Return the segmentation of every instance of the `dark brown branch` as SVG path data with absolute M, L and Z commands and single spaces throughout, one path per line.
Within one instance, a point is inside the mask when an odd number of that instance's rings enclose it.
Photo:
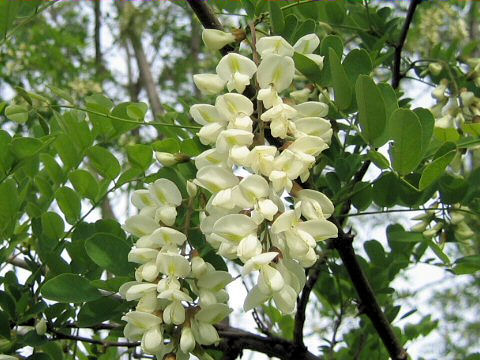
M 277 357 L 283 360 L 297 359 L 302 360 L 320 360 L 320 358 L 307 351 L 306 349 L 299 350 L 292 342 L 275 336 L 263 336 L 252 333 L 225 325 L 217 324 L 216 328 L 222 340 L 218 346 L 210 346 L 206 348 L 220 349 L 228 355 L 227 359 L 234 359 L 246 349 L 260 352 L 273 357 Z M 57 339 L 66 339 L 85 342 L 100 345 L 106 347 L 126 347 L 130 348 L 139 346 L 140 342 L 112 342 L 104 340 L 100 340 L 63 333 L 49 326 L 49 332 Z M 106 329 L 110 330 L 121 328 L 121 325 L 111 324 L 100 324 L 87 329 L 99 330 Z M 80 328 L 75 324 L 68 324 L 64 327 L 71 328 Z
M 99 340 L 81 336 L 62 333 L 54 329 L 48 329 L 55 339 L 64 339 L 84 342 L 103 346 L 104 347 L 125 347 L 130 348 L 139 346 L 141 342 L 114 342 L 103 340 Z
M 409 29 L 412 22 L 415 11 L 418 6 L 422 0 L 411 0 L 407 13 L 400 37 L 395 47 L 394 59 L 392 75 L 392 86 L 394 89 L 398 88 L 400 81 L 402 77 L 401 70 L 401 57 L 404 45 L 406 41 Z
M 147 58 L 141 38 L 141 33 L 138 33 L 138 29 L 134 21 L 138 21 L 138 14 L 134 14 L 131 18 L 128 26 L 124 29 L 124 33 L 132 46 L 136 60 L 141 82 L 146 91 L 154 119 L 157 119 L 164 114 L 164 109 L 158 93 L 151 69 L 151 65 Z M 126 6 L 130 7 L 134 5 L 127 2 L 116 2 L 117 7 L 120 15 L 124 13 Z
M 339 237 L 333 240 L 333 246 L 338 252 L 355 288 L 360 300 L 360 307 L 363 313 L 368 316 L 390 355 L 393 360 L 408 360 L 408 355 L 406 351 L 395 334 L 391 325 L 380 307 L 372 288 L 365 274 L 358 261 L 352 245 L 353 237 L 351 234 L 344 233 L 339 225 Z
M 306 308 L 309 301 L 309 296 L 315 285 L 317 281 L 321 271 L 321 267 L 324 263 L 324 259 L 320 258 L 314 266 L 309 270 L 308 274 L 308 278 L 306 283 L 302 291 L 301 296 L 297 300 L 297 310 L 295 316 L 295 325 L 294 329 L 293 340 L 296 345 L 301 347 L 305 347 L 303 339 L 303 330 L 306 317 Z
M 94 11 L 94 34 L 95 56 L 95 63 L 97 76 L 103 72 L 104 70 L 103 66 L 103 62 L 101 50 L 101 41 L 100 37 L 101 25 L 101 4 L 99 0 L 95 0 L 93 3 Z
M 305 348 L 300 348 L 292 343 L 292 342 L 279 337 L 273 336 L 268 337 L 254 334 L 242 330 L 229 327 L 223 327 L 217 326 L 219 335 L 222 339 L 222 341 L 218 347 L 221 350 L 232 355 L 227 358 L 234 359 L 241 354 L 242 350 L 247 349 L 263 353 L 271 357 L 276 357 L 285 360 L 297 359 L 308 360 L 319 360 L 320 358 L 307 351 Z
M 206 1 L 202 0 L 186 0 L 196 15 L 198 19 L 205 29 L 209 29 L 224 30 L 222 25 L 209 6 Z M 234 50 L 232 46 L 228 45 L 223 48 L 219 51 L 224 55 Z

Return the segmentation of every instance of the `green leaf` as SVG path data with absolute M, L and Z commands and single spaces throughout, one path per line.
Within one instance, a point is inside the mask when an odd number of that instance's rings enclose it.
M 294 37 L 297 27 L 298 20 L 297 18 L 294 14 L 290 14 L 286 16 L 285 17 L 285 24 L 284 29 L 282 35 L 286 40 L 290 42 L 293 40 L 293 35 Z
M 334 2 L 326 2 L 324 8 L 325 8 L 325 12 L 330 23 L 335 24 L 342 24 L 345 18 L 346 12 L 345 6 L 340 1 L 336 1 Z
M 337 55 L 340 60 L 343 54 L 343 44 L 342 40 L 339 36 L 333 35 L 329 35 L 324 37 L 321 43 L 320 48 L 320 55 L 324 56 L 324 65 L 320 77 L 320 79 L 316 82 L 323 86 L 331 86 L 331 75 L 329 53 L 330 49 L 333 49 Z
M 85 248 L 88 255 L 97 265 L 116 275 L 130 275 L 133 270 L 132 264 L 128 262 L 128 253 L 130 252 L 131 246 L 122 239 L 109 233 L 96 233 L 85 242 Z
M 455 261 L 455 265 L 453 269 L 454 271 L 457 275 L 466 274 L 472 274 L 478 271 L 480 271 L 480 255 L 469 255 L 471 256 L 466 256 L 458 259 Z
M 177 153 L 180 152 L 180 142 L 176 139 L 172 138 L 168 138 L 164 140 L 159 140 L 152 143 L 152 147 L 154 151 L 173 153 Z
M 13 138 L 11 143 L 13 152 L 17 158 L 21 159 L 33 156 L 39 152 L 43 146 L 43 142 L 36 138 L 20 137 Z
M 54 143 L 54 147 L 63 163 L 67 169 L 73 168 L 77 167 L 81 160 L 80 156 L 76 149 L 72 145 L 69 137 L 63 133 L 59 133 Z
M 142 120 L 138 117 L 142 109 L 146 112 L 148 108 L 146 104 L 143 103 L 125 102 L 119 104 L 112 109 L 110 114 L 114 117 L 121 119 L 131 120 L 139 122 Z M 139 126 L 139 124 L 123 121 L 117 119 L 111 118 L 111 123 L 114 129 L 116 134 L 121 134 L 125 132 L 129 131 Z
M 241 0 L 242 5 L 249 19 L 253 19 L 255 16 L 255 6 L 252 2 L 251 0 Z
M 381 243 L 375 240 L 369 240 L 364 243 L 364 248 L 366 252 L 372 263 L 379 265 L 383 264 L 385 260 L 385 251 Z
M 283 31 L 285 26 L 285 22 L 282 10 L 278 2 L 274 1 L 270 1 L 269 3 L 270 19 L 272 28 L 274 33 L 277 34 L 281 34 Z
M 387 169 L 390 167 L 390 163 L 386 157 L 382 154 L 379 152 L 375 150 L 370 150 L 368 153 L 368 158 L 378 167 L 383 170 L 383 169 Z
M 153 152 L 151 146 L 140 144 L 136 144 L 134 145 L 130 145 L 126 147 L 127 155 L 130 162 L 144 170 L 144 171 L 148 169 L 153 160 Z
M 7 313 L 1 310 L 0 311 L 0 337 L 7 338 L 5 339 L 10 339 L 11 336 L 10 331 L 10 326 L 9 319 Z
M 343 42 L 340 36 L 334 35 L 329 35 L 324 38 L 323 39 L 320 46 L 320 55 L 327 56 L 329 56 L 329 50 L 332 49 L 334 50 L 339 59 L 341 59 L 343 54 Z
M 295 64 L 295 68 L 297 69 L 305 76 L 310 80 L 316 83 L 320 83 L 321 79 L 320 74 L 321 74 L 321 70 L 317 64 L 313 61 L 302 54 L 295 52 L 293 58 Z
M 112 298 L 108 297 L 103 297 L 99 299 L 91 302 L 86 303 L 80 310 L 77 317 L 77 322 L 79 326 L 83 327 L 87 327 L 95 325 L 107 320 L 112 320 L 116 316 L 120 315 L 122 310 L 121 302 Z
M 70 104 L 74 105 L 75 103 L 74 99 L 70 95 L 67 91 L 64 90 L 51 85 L 47 85 L 47 86 L 54 94 L 70 103 Z
M 386 131 L 386 118 L 385 105 L 380 91 L 370 76 L 364 75 L 359 75 L 355 87 L 356 98 L 359 114 L 359 121 L 363 136 L 370 144 L 378 147 L 384 144 L 382 137 Z
M 102 295 L 95 287 L 91 285 L 89 280 L 77 274 L 65 273 L 57 276 L 47 281 L 41 288 L 41 294 L 47 299 L 64 303 L 79 303 L 91 301 L 99 299 Z
M 8 179 L 1 183 L 0 184 L 0 238 L 9 238 L 13 232 L 17 218 L 17 212 L 20 205 L 18 192 L 15 180 L 11 179 Z
M 364 182 L 359 182 L 354 185 L 353 192 L 354 194 L 351 199 L 353 205 L 357 210 L 362 211 L 367 209 L 370 205 L 372 201 L 373 196 L 373 192 L 371 184 Z
M 422 145 L 423 137 L 422 126 L 418 117 L 413 111 L 405 109 L 396 109 L 393 113 L 390 119 L 389 129 L 391 138 L 394 142 L 389 151 L 391 161 L 394 169 L 401 175 L 405 175 L 415 170 L 422 158 Z
M 11 105 L 6 107 L 5 112 L 5 116 L 11 120 L 14 121 L 18 123 L 25 123 L 28 119 L 28 113 L 29 111 L 27 106 L 23 105 Z
M 329 58 L 330 68 L 334 92 L 334 96 L 335 102 L 341 111 L 342 110 L 347 109 L 351 105 L 352 99 L 352 89 L 349 80 L 345 71 L 341 63 L 339 58 L 336 53 L 333 49 L 329 49 Z
M 443 252 L 442 248 L 432 240 L 430 239 L 425 240 L 430 248 L 441 261 L 446 265 L 450 265 L 451 262 L 448 256 Z
M 116 158 L 111 152 L 104 148 L 97 145 L 87 149 L 86 154 L 90 159 L 94 168 L 104 177 L 112 180 L 117 177 L 121 170 L 120 164 Z
M 107 116 L 110 112 L 114 105 L 112 101 L 108 98 L 103 95 L 99 94 L 93 94 L 95 95 L 88 96 L 85 100 L 87 109 L 95 112 L 100 114 L 88 113 L 89 118 L 93 125 L 95 134 L 101 134 L 105 136 L 111 135 L 115 131 L 110 120 Z
M 388 123 L 388 120 L 393 112 L 399 107 L 398 104 L 397 96 L 395 92 L 395 91 L 390 84 L 384 83 L 379 83 L 376 87 L 380 90 L 385 106 L 386 115 L 387 123 Z M 387 125 L 387 130 L 388 128 L 388 124 Z
M 383 207 L 391 207 L 396 203 L 398 196 L 397 192 L 393 191 L 398 185 L 398 180 L 394 173 L 389 172 L 383 174 L 374 182 L 373 187 L 373 200 L 378 206 Z
M 132 103 L 127 105 L 126 108 L 126 112 L 129 117 L 138 121 L 142 121 L 144 118 L 148 109 L 148 105 L 145 103 L 142 102 L 138 103 Z
M 68 176 L 70 181 L 74 187 L 77 192 L 83 197 L 85 197 L 93 201 L 95 201 L 99 191 L 98 183 L 94 176 L 90 172 L 80 169 L 70 172 Z
M 389 241 L 400 242 L 409 242 L 414 243 L 421 242 L 425 240 L 425 238 L 422 233 L 418 232 L 409 232 L 404 230 L 403 227 L 397 224 L 387 226 L 387 236 Z
M 433 133 L 434 129 L 435 119 L 432 113 L 428 109 L 422 108 L 416 108 L 412 111 L 418 116 L 422 129 L 422 148 L 424 153 L 426 151 L 430 143 Z
M 64 230 L 64 222 L 58 214 L 54 212 L 47 212 L 42 214 L 41 219 L 42 231 L 42 235 L 44 235 L 50 239 L 58 239 L 63 236 Z
M 453 150 L 437 158 L 425 167 L 422 174 L 419 184 L 419 189 L 422 190 L 429 186 L 441 177 L 444 173 L 445 169 L 450 163 L 456 155 L 456 150 Z
M 348 53 L 344 60 L 342 64 L 344 68 L 351 85 L 354 86 L 359 75 L 368 75 L 372 70 L 372 64 L 371 59 L 367 51 L 363 49 L 354 49 Z
M 128 169 L 122 173 L 119 177 L 116 182 L 117 186 L 119 186 L 131 181 L 139 178 L 143 175 L 144 171 L 142 169 L 135 167 Z
M 308 20 L 304 21 L 298 26 L 296 31 L 294 35 L 292 43 L 296 42 L 297 40 L 305 35 L 313 33 L 315 33 L 316 25 L 315 21 L 311 19 L 306 19 Z
M 61 211 L 63 212 L 68 223 L 73 225 L 77 221 L 80 216 L 81 210 L 81 202 L 79 197 L 75 191 L 67 186 L 63 186 L 55 192 L 55 198 Z
M 41 161 L 44 165 L 47 173 L 50 178 L 55 184 L 59 184 L 63 183 L 64 178 L 64 174 L 61 167 L 60 166 L 54 158 L 54 157 L 47 153 L 40 153 L 39 157 Z
M 0 1 L 0 39 L 5 39 L 9 30 L 15 19 L 20 8 L 21 2 L 19 1 Z
M 449 204 L 449 205 L 461 202 L 467 193 L 469 188 L 469 182 L 462 177 L 458 176 L 453 176 L 445 172 L 442 177 L 439 179 L 438 186 L 440 194 L 440 197 L 444 204 Z

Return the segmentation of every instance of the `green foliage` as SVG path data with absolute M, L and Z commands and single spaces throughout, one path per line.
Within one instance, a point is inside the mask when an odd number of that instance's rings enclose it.
M 196 137 L 196 125 L 187 113 L 193 103 L 208 102 L 192 91 L 191 74 L 211 72 L 218 55 L 199 51 L 200 27 L 184 3 L 134 5 L 131 14 L 99 19 L 107 23 L 114 40 L 112 49 L 100 48 L 100 57 L 111 51 L 128 62 L 128 76 L 119 76 L 110 62 L 94 59 L 90 29 L 94 29 L 93 9 L 68 3 L 48 4 L 36 1 L 0 1 L 0 264 L 0 353 L 14 354 L 29 345 L 35 349 L 31 359 L 61 359 L 72 354 L 71 343 L 31 331 L 20 335 L 16 327 L 33 324 L 43 317 L 52 329 L 67 333 L 66 326 L 94 327 L 105 322 L 121 324 L 121 316 L 133 305 L 101 292 L 117 293 L 121 285 L 134 280 L 134 268 L 127 258 L 134 239 L 126 236 L 120 225 L 130 210 L 123 205 L 132 192 L 161 177 L 173 180 L 187 200 L 186 181 L 195 177 L 194 160 L 158 170 L 153 165 L 153 151 L 187 155 L 194 158 L 207 149 Z M 427 84 L 439 85 L 444 78 L 448 82 L 445 97 L 458 100 L 465 89 L 478 98 L 478 41 L 462 33 L 461 13 L 479 14 L 473 5 L 422 2 L 414 17 L 401 58 L 400 75 L 405 76 L 396 90 L 391 85 L 394 57 L 405 16 L 402 5 L 385 6 L 376 2 L 328 1 L 293 2 L 244 0 L 211 2 L 219 13 L 240 15 L 225 23 L 243 29 L 252 42 L 250 24 L 255 24 L 257 40 L 263 34 L 281 35 L 292 44 L 306 34 L 316 33 L 322 41 L 314 53 L 323 57 L 323 67 L 298 52 L 293 57 L 297 70 L 306 77 L 300 83 L 311 91 L 309 101 L 316 101 L 319 97 L 330 106 L 325 118 L 331 122 L 334 134 L 329 148 L 313 169 L 305 185 L 322 192 L 335 201 L 335 216 L 343 221 L 345 230 L 352 226 L 357 258 L 401 343 L 407 348 L 432 332 L 444 335 L 444 353 L 435 357 L 474 359 L 475 334 L 479 331 L 478 319 L 463 319 L 460 308 L 478 309 L 480 174 L 478 167 L 479 124 L 477 107 L 458 101 L 459 106 L 449 111 L 446 98 L 430 109 L 412 105 L 428 103 L 424 97 L 432 91 Z M 307 326 L 325 358 L 352 359 L 385 358 L 389 357 L 369 319 L 358 307 L 358 294 L 337 253 L 323 241 L 316 246 L 323 259 L 310 301 Z M 426 262 L 462 279 L 468 285 L 443 289 L 432 298 L 439 310 L 428 308 L 429 315 L 410 307 L 414 294 L 397 292 L 396 287 L 405 270 Z M 179 230 L 184 232 L 201 257 L 219 270 L 228 270 L 227 264 L 206 241 L 199 228 L 199 216 L 188 211 L 204 207 L 208 195 L 200 190 L 198 196 L 178 207 Z M 142 36 L 156 87 L 161 90 L 163 113 L 152 118 L 147 104 L 138 100 L 148 98 L 142 78 L 137 78 L 135 51 L 128 43 L 129 23 L 137 30 L 148 29 L 149 37 Z M 282 316 L 273 302 L 258 310 L 260 319 L 276 335 L 289 340 L 294 338 L 295 316 Z M 77 349 L 77 358 L 117 359 L 121 356 L 117 349 L 85 343 Z M 401 222 L 414 215 L 425 214 L 426 232 L 410 230 L 385 213 L 405 212 Z M 9 270 L 18 256 L 29 275 L 24 278 Z M 385 227 L 385 237 L 373 239 L 373 225 Z M 121 329 L 110 330 L 106 341 L 115 341 L 122 336 Z M 450 127 L 438 126 L 445 113 L 455 119 Z M 439 73 L 431 70 L 432 63 L 440 65 Z M 367 176 L 359 176 L 372 161 Z M 421 82 L 421 96 L 414 91 Z
M 47 299 L 65 303 L 81 303 L 98 299 L 102 296 L 100 293 L 89 281 L 89 280 L 81 276 L 74 274 L 65 273 L 57 276 L 49 280 L 42 286 L 41 291 L 42 295 Z

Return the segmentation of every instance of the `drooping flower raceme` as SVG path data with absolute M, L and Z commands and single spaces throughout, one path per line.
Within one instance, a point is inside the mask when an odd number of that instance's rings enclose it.
M 213 147 L 196 157 L 195 162 L 198 172 L 194 182 L 210 197 L 200 218 L 200 228 L 209 244 L 224 258 L 241 261 L 244 265 L 243 275 L 258 274 L 256 285 L 251 289 L 243 307 L 248 310 L 272 299 L 282 313 L 292 313 L 295 309 L 296 299 L 305 282 L 304 268 L 313 265 L 317 259 L 316 245 L 320 241 L 337 236 L 337 227 L 327 219 L 333 214 L 333 204 L 324 194 L 313 190 L 300 190 L 293 183 L 307 180 L 318 156 L 329 146 L 332 133 L 330 122 L 324 119 L 328 112 L 328 106 L 323 102 L 309 101 L 312 93 L 310 89 L 288 100 L 283 99 L 281 94 L 291 89 L 296 69 L 292 57 L 295 51 L 309 57 L 321 67 L 323 58 L 314 53 L 320 42 L 314 33 L 303 37 L 293 46 L 280 36 L 264 37 L 257 41 L 256 50 L 262 60 L 257 64 L 243 55 L 231 53 L 221 59 L 217 68 L 217 73 L 221 79 L 227 82 L 227 89 L 231 92 L 216 97 L 215 105 L 197 104 L 192 106 L 190 112 L 194 120 L 203 126 L 198 135 L 202 142 Z M 258 87 L 257 99 L 263 104 L 260 108 L 244 94 L 247 86 L 252 86 L 255 73 Z M 287 143 L 281 149 L 265 140 L 265 132 Z M 285 191 L 294 199 L 293 209 L 285 209 Z M 199 115 L 202 109 L 208 109 L 208 115 Z M 213 131 L 205 128 L 215 124 Z
M 194 121 L 202 126 L 197 135 L 202 143 L 211 147 L 194 158 L 197 171 L 195 179 L 187 183 L 188 205 L 200 203 L 199 227 L 209 245 L 221 256 L 243 264 L 242 276 L 257 276 L 244 302 L 244 310 L 249 310 L 271 300 L 283 314 L 295 312 L 296 300 L 305 283 L 305 268 L 312 266 L 318 259 L 318 242 L 337 236 L 337 227 L 328 220 L 334 210 L 332 202 L 321 192 L 301 188 L 298 183 L 306 181 L 322 152 L 329 147 L 332 134 L 330 123 L 324 118 L 328 113 L 328 104 L 311 100 L 316 91 L 308 88 L 298 90 L 292 85 L 296 71 L 293 56 L 296 51 L 309 57 L 321 67 L 323 58 L 314 53 L 320 41 L 314 33 L 301 38 L 293 46 L 280 36 L 262 37 L 255 45 L 261 60 L 257 63 L 240 54 L 229 53 L 219 61 L 215 74 L 199 74 L 194 76 L 194 82 L 203 94 L 217 95 L 214 104 L 194 104 L 189 111 Z M 199 256 L 187 237 L 188 224 L 182 224 L 182 231 L 175 227 L 177 208 L 186 203 L 176 185 L 168 179 L 159 179 L 144 189 L 134 191 L 132 202 L 140 212 L 126 220 L 124 228 L 138 239 L 127 258 L 136 265 L 135 281 L 124 284 L 119 291 L 128 301 L 136 301 L 136 308 L 124 316 L 126 338 L 140 341 L 143 350 L 160 358 L 173 351 L 178 359 L 187 359 L 190 353 L 196 354 L 203 345 L 212 345 L 220 340 L 214 325 L 230 314 L 225 286 L 233 279 L 229 273 L 218 270 Z M 229 34 L 208 30 L 202 37 L 209 47 L 219 49 L 234 40 Z M 158 153 L 157 158 L 165 165 L 174 164 L 172 154 Z M 247 87 L 258 86 L 256 99 Z M 290 98 L 285 98 L 282 93 L 291 93 Z M 229 92 L 220 94 L 226 86 Z M 178 216 L 185 222 L 185 216 Z
M 183 202 L 180 191 L 172 181 L 165 179 L 160 179 L 149 185 L 148 189 L 135 191 L 132 197 L 132 202 L 141 212 L 127 219 L 124 228 L 138 239 L 127 257 L 129 261 L 138 264 L 135 274 L 136 281 L 128 282 L 121 286 L 119 292 L 128 301 L 137 301 L 136 308 L 121 319 L 127 322 L 123 333 L 128 339 L 141 341 L 142 350 L 161 359 L 166 354 L 175 352 L 178 359 L 189 359 L 189 353 L 194 351 L 196 345 L 212 345 L 220 339 L 213 325 L 221 321 L 231 311 L 225 303 L 229 299 L 227 294 L 223 289 L 233 278 L 226 272 L 215 270 L 213 266 L 194 254 L 185 234 L 173 228 L 177 214 L 176 208 Z M 195 256 L 187 256 L 187 250 Z M 196 192 L 189 191 L 194 196 Z

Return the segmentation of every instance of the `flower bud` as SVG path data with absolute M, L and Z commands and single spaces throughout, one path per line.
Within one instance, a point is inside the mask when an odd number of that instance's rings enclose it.
M 307 88 L 305 88 L 303 89 L 291 92 L 290 95 L 297 103 L 302 103 L 308 101 L 311 91 Z
M 197 330 L 193 333 L 195 334 L 195 338 L 199 344 L 204 345 L 210 345 L 220 340 L 217 332 L 214 326 L 210 324 L 201 322 L 194 322 L 195 326 L 196 325 L 194 330 Z
M 156 158 L 163 166 L 168 167 L 175 165 L 178 163 L 181 163 L 186 162 L 190 160 L 189 156 L 185 154 L 179 153 L 174 154 L 165 152 L 155 152 L 155 156 Z
M 203 259 L 199 256 L 194 256 L 191 261 L 192 265 L 192 273 L 194 277 L 198 278 L 207 272 L 207 269 L 208 271 L 207 265 Z
M 187 184 L 186 187 L 188 195 L 192 198 L 196 196 L 198 189 L 197 185 L 193 182 L 189 180 L 187 180 Z
M 171 304 L 166 307 L 163 314 L 163 318 L 165 322 L 165 323 L 170 324 L 180 325 L 181 324 L 185 321 L 185 310 L 181 302 L 177 301 L 173 301 Z
M 220 93 L 224 88 L 226 82 L 222 79 L 216 74 L 197 74 L 193 76 L 194 82 L 197 87 L 203 94 L 208 95 L 215 95 Z
M 153 354 L 157 353 L 162 350 L 163 344 L 163 331 L 159 325 L 150 329 L 145 332 L 142 338 L 141 345 L 143 350 L 148 353 Z
M 187 354 L 191 352 L 195 347 L 195 340 L 191 328 L 189 327 L 184 326 L 181 333 L 180 342 L 180 347 L 182 351 L 183 352 Z
M 430 63 L 428 66 L 428 70 L 434 75 L 439 75 L 442 70 L 442 65 L 440 63 L 434 62 L 435 63 Z
M 225 46 L 230 43 L 235 42 L 236 38 L 233 34 L 214 29 L 204 29 L 202 33 L 202 39 L 205 44 L 209 49 L 214 50 L 219 50 Z
M 35 327 L 36 333 L 41 336 L 46 334 L 47 329 L 47 325 L 45 319 L 41 318 L 36 324 Z
M 428 223 L 422 221 L 418 223 L 411 227 L 411 231 L 418 232 L 423 232 L 425 231 L 428 224 Z
M 463 106 L 468 106 L 472 105 L 475 100 L 475 96 L 473 92 L 469 91 L 465 91 L 460 94 Z

